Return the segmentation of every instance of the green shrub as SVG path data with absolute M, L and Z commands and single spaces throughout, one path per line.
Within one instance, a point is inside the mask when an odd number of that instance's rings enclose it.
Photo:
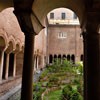
M 64 87 L 62 91 L 62 100 L 64 100 L 66 98 L 68 100 L 83 100 L 82 96 L 81 95 L 77 90 L 78 89 L 72 89 L 74 88 L 70 85 L 68 85 Z
M 47 75 L 49 71 L 46 69 L 46 70 L 42 72 L 41 77 L 40 75 L 39 80 L 43 79 L 46 75 L 47 77 Z
M 69 100 L 83 100 L 83 99 L 79 92 L 75 91 L 73 91 L 71 95 Z
M 83 94 L 83 87 L 80 83 L 80 85 L 77 85 L 77 90 L 82 96 Z
M 62 95 L 64 95 L 62 97 L 67 98 L 65 99 L 69 100 L 73 90 L 72 91 L 72 86 L 70 85 L 68 85 L 64 87 L 62 91 Z M 64 98 L 62 98 L 62 99 L 63 99 Z

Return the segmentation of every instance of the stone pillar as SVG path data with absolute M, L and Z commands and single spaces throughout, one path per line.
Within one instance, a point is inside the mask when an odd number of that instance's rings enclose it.
M 26 6 L 26 9 L 22 9 L 24 8 L 20 6 L 22 8 L 18 9 L 19 6 L 17 4 L 15 7 L 14 15 L 15 14 L 17 18 L 22 31 L 24 32 L 25 36 L 25 41 L 24 56 L 23 68 L 22 81 L 22 85 L 21 96 L 21 100 L 33 100 L 33 69 L 34 71 L 33 67 L 34 63 L 33 64 L 34 58 L 33 60 L 34 56 L 33 58 L 34 48 L 34 39 L 36 32 L 34 31 L 33 24 L 35 23 L 32 23 L 31 16 L 32 12 L 33 13 L 31 9 L 29 8 L 31 7 Z M 43 28 L 45 28 L 41 25 L 39 26 L 41 26 L 39 30 L 38 31 Z M 14 2 L 15 4 L 17 3 L 15 2 Z
M 49 54 L 47 57 L 47 64 L 50 64 L 49 59 L 50 61 L 49 56 Z
M 86 69 L 85 72 L 86 76 L 85 81 L 86 79 L 85 83 L 86 81 L 86 86 L 87 90 L 86 88 L 87 92 L 86 90 L 87 94 L 87 99 L 85 100 L 93 100 L 95 97 L 95 100 L 100 100 L 100 35 L 95 33 L 93 34 L 87 34 L 86 37 L 86 46 L 85 50 L 86 49 L 85 56 L 86 58 L 85 57 L 86 62 L 85 60 L 86 67 L 85 65 Z
M 36 56 L 34 56 L 34 73 L 36 70 Z
M 37 71 L 38 69 L 38 65 L 39 63 L 38 59 L 39 61 L 38 55 L 37 57 L 36 64 L 37 62 L 36 66 L 37 64 L 36 69 Z
M 32 97 L 33 99 L 33 94 L 32 96 L 33 92 L 32 93 L 33 89 L 33 64 L 32 66 L 33 60 L 33 51 L 34 47 L 33 49 L 34 45 L 34 35 L 29 33 L 29 34 L 25 36 L 25 43 L 24 58 L 23 68 L 22 83 L 22 89 L 21 96 L 21 100 L 33 100 Z
M 8 75 L 9 65 L 9 53 L 7 53 L 6 56 L 6 70 L 5 75 L 5 79 L 8 79 Z
M 87 33 L 83 31 L 82 33 L 83 37 L 83 47 L 84 51 L 83 49 L 84 53 L 83 51 L 84 57 L 83 62 L 84 68 L 83 66 L 84 70 L 83 68 L 84 74 L 84 100 L 87 100 L 87 49 L 86 51 L 87 47 L 86 42 L 86 37 Z
M 16 53 L 14 53 L 14 61 L 13 65 L 14 63 L 13 68 L 13 77 L 17 76 L 16 75 Z
M 45 59 L 43 55 L 40 57 L 42 57 L 41 61 L 42 65 L 41 63 L 41 68 L 44 68 L 45 64 L 44 60 L 45 62 Z
M 4 55 L 4 51 L 0 51 L 0 84 L 2 80 L 3 69 L 3 65 Z

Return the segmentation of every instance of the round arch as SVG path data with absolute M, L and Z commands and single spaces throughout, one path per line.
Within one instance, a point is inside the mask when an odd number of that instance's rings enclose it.
M 49 56 L 49 64 L 52 64 L 53 60 L 53 57 L 51 53 Z
M 6 45 L 6 43 L 4 37 L 0 36 L 0 49 L 1 51 L 5 49 Z
M 58 63 L 60 61 L 61 64 L 61 54 L 58 55 L 58 61 L 59 59 Z
M 85 60 L 84 59 L 83 53 L 82 55 L 81 53 L 80 60 L 81 61 Z
M 66 55 L 65 54 L 61 57 L 64 59 L 66 59 Z
M 15 50 L 16 48 L 16 46 L 15 41 L 13 37 L 10 37 L 9 39 L 8 46 L 6 50 L 6 53 L 9 53 Z
M 8 40 L 6 34 L 3 33 L 5 32 L 0 32 L 0 50 L 2 50 L 6 48 L 7 46 L 8 41 L 6 40 Z
M 18 51 L 16 52 L 21 51 L 21 42 L 18 38 L 16 41 L 16 50 L 14 51 Z
M 67 55 L 67 60 L 70 61 L 70 54 Z
M 71 56 L 71 60 L 74 64 L 75 62 L 75 55 L 73 53 Z
M 63 1 L 59 0 L 48 0 L 50 1 L 46 0 L 35 0 L 32 7 L 33 12 L 34 14 L 33 13 L 33 17 L 35 13 L 36 16 L 43 26 L 44 24 L 44 20 L 48 13 L 53 10 L 57 8 L 61 8 L 61 7 L 70 9 L 70 10 L 74 11 L 79 18 L 80 22 L 81 23 L 84 16 L 83 17 L 85 8 L 84 6 L 84 2 L 83 4 L 82 0 L 78 0 L 74 1 L 75 0 L 68 1 L 70 0 L 61 0 Z
M 9 39 L 9 43 L 12 42 L 13 48 L 14 51 L 16 48 L 16 42 L 13 36 L 10 36 Z
M 55 63 L 57 59 L 57 55 L 55 54 L 54 54 L 54 61 Z

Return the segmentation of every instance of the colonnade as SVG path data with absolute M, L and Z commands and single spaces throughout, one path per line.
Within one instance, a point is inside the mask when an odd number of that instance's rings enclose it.
M 43 54 L 39 55 L 40 54 L 34 54 L 34 72 L 41 69 L 45 67 L 45 62 L 46 64 L 45 60 L 45 56 Z
M 67 55 L 63 54 L 65 55 L 58 54 L 60 55 L 53 54 L 55 55 L 50 54 L 48 58 L 48 64 L 52 64 L 55 59 L 58 60 L 59 58 L 60 62 L 64 61 L 62 60 L 65 59 L 69 61 L 72 61 L 74 64 L 76 62 L 75 57 L 75 55 L 74 54 L 70 55 L 70 54 Z M 80 61 L 83 61 L 83 54 L 81 54 L 79 58 L 80 58 Z
M 5 47 L 3 47 L 3 49 L 0 48 L 0 83 L 4 82 L 3 81 L 3 80 L 7 80 L 11 77 L 13 77 L 13 79 L 16 75 L 16 55 L 20 52 L 20 48 L 18 44 L 16 45 L 16 49 L 14 49 L 13 44 L 12 40 L 11 42 L 10 40 L 8 47 L 5 45 Z M 0 44 L 0 47 L 1 47 L 2 44 Z

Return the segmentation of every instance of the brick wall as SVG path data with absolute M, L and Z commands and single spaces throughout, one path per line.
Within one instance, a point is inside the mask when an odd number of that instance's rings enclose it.
M 49 25 L 48 30 L 48 55 L 50 54 L 54 55 L 55 54 L 59 55 L 59 54 L 63 55 L 63 54 L 67 55 L 70 54 L 70 55 L 74 54 L 76 56 L 79 61 L 80 59 L 80 55 L 83 54 L 83 44 L 82 40 L 83 41 L 81 37 L 80 36 L 81 31 L 79 27 L 80 26 L 70 25 Z M 62 32 L 62 33 L 66 33 L 66 35 L 67 33 L 66 38 L 59 38 L 58 34 Z

